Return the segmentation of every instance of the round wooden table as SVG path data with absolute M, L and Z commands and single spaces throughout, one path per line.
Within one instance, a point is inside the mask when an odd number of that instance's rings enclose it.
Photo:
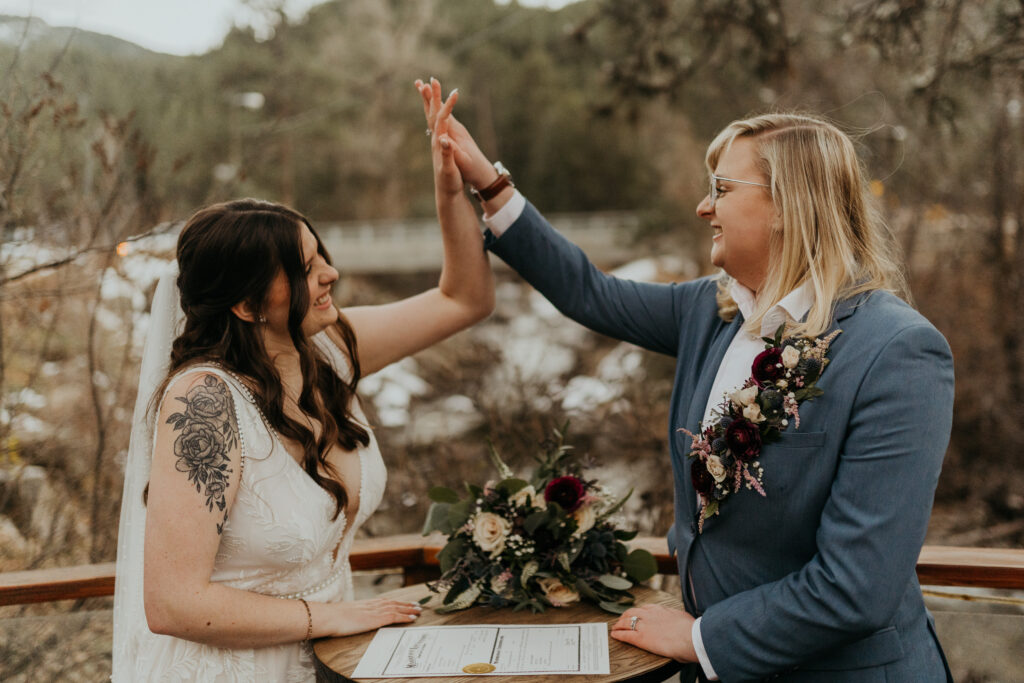
M 441 597 L 429 592 L 423 583 L 384 593 L 381 597 L 415 602 L 428 595 L 433 597 L 413 626 L 493 624 L 554 624 L 604 622 L 610 625 L 619 618 L 588 603 L 576 603 L 563 608 L 550 608 L 543 614 L 479 606 L 448 614 L 438 614 L 431 609 L 431 605 L 440 603 Z M 660 683 L 680 670 L 681 665 L 673 660 L 656 655 L 609 637 L 610 675 L 474 676 L 466 675 L 442 680 L 486 683 L 608 683 L 626 681 L 637 683 Z M 328 683 L 357 681 L 351 675 L 374 636 L 374 631 L 353 636 L 319 639 L 313 645 L 318 680 Z M 637 605 L 658 604 L 682 610 L 683 604 L 673 595 L 643 587 L 638 587 L 632 590 Z M 398 679 L 358 679 L 358 681 L 386 681 L 424 683 L 437 683 L 443 679 L 436 676 Z

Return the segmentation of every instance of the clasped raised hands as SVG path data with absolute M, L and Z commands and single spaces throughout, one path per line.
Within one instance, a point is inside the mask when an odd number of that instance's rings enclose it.
M 485 188 L 497 179 L 497 173 L 491 163 L 481 151 L 467 129 L 451 114 L 458 97 L 458 90 L 453 90 L 447 100 L 443 100 L 441 85 L 437 79 L 431 78 L 429 84 L 417 79 L 414 84 L 422 98 L 427 125 L 430 132 L 435 172 L 439 191 L 451 193 L 461 192 L 465 182 L 477 188 Z

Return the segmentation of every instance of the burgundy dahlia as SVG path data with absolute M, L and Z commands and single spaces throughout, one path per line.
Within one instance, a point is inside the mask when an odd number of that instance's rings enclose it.
M 701 458 L 698 457 L 693 460 L 691 467 L 691 479 L 695 490 L 699 493 L 706 496 L 710 494 L 714 488 L 715 480 L 708 470 L 705 463 Z
M 760 452 L 762 443 L 760 431 L 758 426 L 746 418 L 739 418 L 732 421 L 725 433 L 725 437 L 730 449 L 737 459 L 743 462 L 750 462 L 757 458 Z
M 754 379 L 761 385 L 773 383 L 777 380 L 784 376 L 785 369 L 782 363 L 782 354 L 781 349 L 774 347 L 762 352 L 755 357 L 751 368 Z
M 544 494 L 545 500 L 550 503 L 556 503 L 568 512 L 575 511 L 583 501 L 585 491 L 583 481 L 572 475 L 555 478 L 546 486 Z

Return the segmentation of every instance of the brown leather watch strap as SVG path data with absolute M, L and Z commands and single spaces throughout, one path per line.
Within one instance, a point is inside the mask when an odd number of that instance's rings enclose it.
M 498 161 L 494 167 L 499 174 L 497 179 L 485 188 L 481 189 L 471 188 L 471 194 L 481 202 L 491 200 L 507 187 L 514 187 L 510 174 L 506 168 Z

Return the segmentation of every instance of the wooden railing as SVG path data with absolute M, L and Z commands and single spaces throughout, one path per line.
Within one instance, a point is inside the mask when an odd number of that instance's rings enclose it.
M 1024 590 L 1024 550 L 935 546 L 924 546 L 917 565 L 919 581 L 924 585 L 982 587 Z M 116 564 L 105 563 L 62 568 L 0 573 L 0 606 L 46 602 L 113 595 Z M 434 578 L 438 572 L 437 555 L 445 543 L 441 536 L 398 535 L 388 537 L 356 540 L 350 558 L 352 570 L 402 569 L 406 585 Z M 645 537 L 636 539 L 629 545 L 649 550 L 656 558 L 660 574 L 677 574 L 675 558 L 669 555 L 664 538 Z

